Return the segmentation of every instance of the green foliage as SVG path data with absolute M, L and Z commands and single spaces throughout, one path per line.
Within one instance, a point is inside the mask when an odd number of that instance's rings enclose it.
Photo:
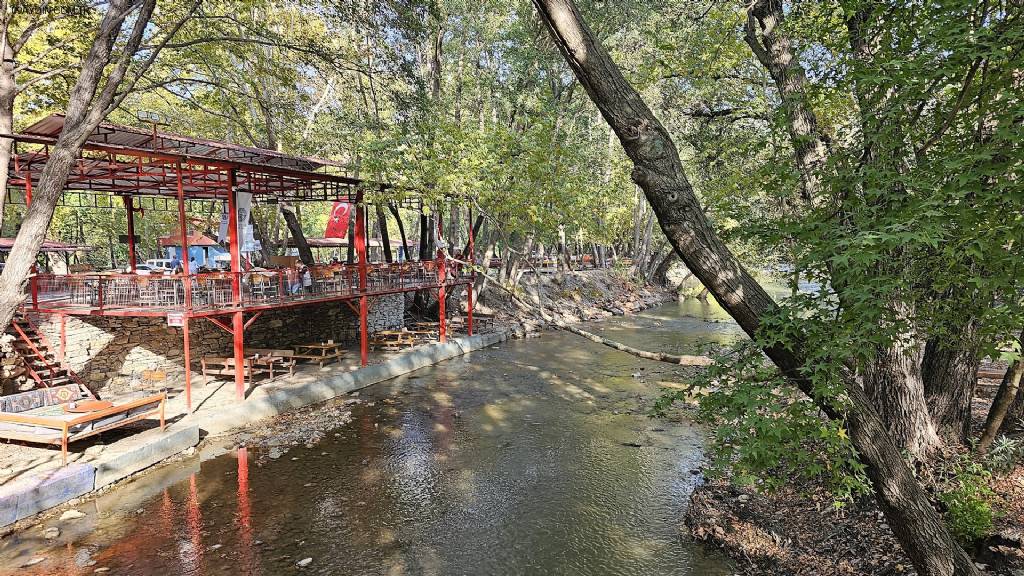
M 988 484 L 991 474 L 979 464 L 965 460 L 956 467 L 956 471 L 951 483 L 951 487 L 941 493 L 939 498 L 946 508 L 947 525 L 956 537 L 966 544 L 970 544 L 985 536 L 991 532 L 996 514 L 992 505 L 994 494 Z
M 1024 441 L 1018 438 L 1010 438 L 1006 436 L 1000 436 L 993 443 L 985 456 L 984 463 L 989 469 L 998 474 L 1007 473 L 1015 469 L 1024 457 Z
M 734 482 L 770 491 L 789 483 L 801 484 L 814 483 L 828 487 L 833 495 L 837 506 L 868 489 L 867 478 L 841 422 L 825 419 L 810 399 L 796 392 L 787 385 L 754 345 L 748 342 L 741 345 L 730 355 L 721 357 L 686 390 L 666 392 L 655 405 L 655 414 L 662 414 L 674 403 L 694 396 L 699 398 L 698 419 L 711 427 L 711 471 L 716 474 L 731 473 Z

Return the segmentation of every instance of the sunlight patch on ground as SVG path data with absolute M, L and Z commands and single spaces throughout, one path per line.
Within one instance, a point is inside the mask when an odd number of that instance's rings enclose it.
M 506 417 L 505 411 L 500 407 L 495 404 L 489 404 L 484 407 L 483 411 L 486 416 L 497 423 L 501 423 L 505 421 Z
M 452 406 L 452 397 L 448 394 L 442 391 L 436 391 L 431 393 L 431 397 L 437 405 L 448 407 Z

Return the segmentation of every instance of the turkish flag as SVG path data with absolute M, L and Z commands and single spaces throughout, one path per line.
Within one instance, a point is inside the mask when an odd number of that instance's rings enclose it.
M 352 205 L 344 202 L 336 201 L 333 204 L 324 235 L 325 238 L 347 238 L 348 227 Z

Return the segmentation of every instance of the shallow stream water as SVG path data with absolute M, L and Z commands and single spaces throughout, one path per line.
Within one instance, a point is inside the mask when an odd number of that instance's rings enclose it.
M 645 414 L 663 386 L 684 381 L 686 373 L 669 365 L 643 361 L 563 332 L 548 332 L 537 338 L 509 342 L 439 364 L 363 391 L 351 421 L 330 432 L 316 445 L 292 447 L 280 458 L 268 459 L 264 448 L 245 447 L 245 434 L 223 453 L 164 466 L 81 506 L 87 517 L 71 522 L 48 521 L 0 541 L 0 573 L 83 575 L 108 567 L 108 574 L 156 575 L 303 574 L 402 575 L 566 574 L 581 575 L 728 575 L 728 564 L 721 556 L 687 540 L 680 526 L 688 499 L 698 479 L 702 441 L 699 429 L 687 423 L 649 419 Z M 643 314 L 592 324 L 589 329 L 641 348 L 693 354 L 702 342 L 726 343 L 739 337 L 738 328 L 692 302 L 661 306 Z M 57 525 L 62 533 L 55 539 L 44 539 L 43 528 Z M 44 559 L 31 567 L 19 567 L 33 559 Z

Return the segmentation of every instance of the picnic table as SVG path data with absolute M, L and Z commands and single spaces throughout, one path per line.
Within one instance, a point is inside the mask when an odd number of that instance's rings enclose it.
M 310 360 L 318 363 L 321 368 L 326 364 L 339 359 L 345 354 L 340 345 L 336 344 L 332 341 L 313 343 L 294 345 L 295 352 L 293 358 L 300 359 Z
M 276 349 L 252 348 L 246 348 L 244 354 L 251 359 L 253 365 L 268 370 L 270 379 L 275 378 L 275 370 L 279 374 L 287 373 L 294 376 L 294 367 L 296 362 L 293 350 Z
M 411 331 L 386 330 L 376 332 L 368 343 L 376 349 L 389 350 L 399 350 L 405 347 L 414 346 L 417 342 L 416 335 Z

